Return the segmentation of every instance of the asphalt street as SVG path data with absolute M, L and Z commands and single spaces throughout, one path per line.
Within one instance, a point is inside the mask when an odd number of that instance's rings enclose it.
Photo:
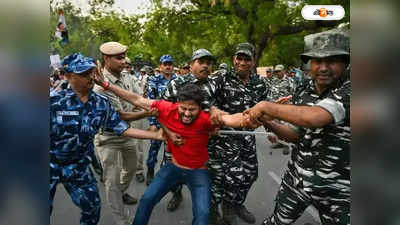
M 281 177 L 283 173 L 290 155 L 283 155 L 282 149 L 271 149 L 270 145 L 265 136 L 257 136 L 257 148 L 259 164 L 259 175 L 258 179 L 250 191 L 245 204 L 249 210 L 255 214 L 256 218 L 256 224 L 261 224 L 262 221 L 273 212 L 275 196 L 278 190 Z M 190 225 L 192 220 L 191 202 L 189 190 L 185 186 L 183 189 L 184 200 L 178 209 L 174 212 L 168 212 L 166 208 L 168 201 L 172 196 L 169 192 L 154 209 L 150 220 L 149 225 Z M 54 203 L 53 212 L 50 219 L 51 225 L 79 225 L 80 212 L 79 208 L 74 205 L 62 185 L 58 185 Z M 98 225 L 114 225 L 111 213 L 105 199 L 104 186 L 102 183 L 98 182 L 102 204 L 101 219 Z M 318 214 L 314 208 L 309 207 L 299 220 L 294 225 L 302 225 L 306 223 L 319 224 Z M 134 178 L 128 190 L 128 193 L 138 198 L 142 195 L 146 187 L 145 183 L 137 183 Z M 125 206 L 125 212 L 133 219 L 137 205 Z M 239 219 L 239 225 L 248 224 Z M 145 160 L 147 157 L 147 153 L 148 147 L 146 147 L 145 152 Z M 162 156 L 161 150 L 159 153 L 159 162 Z M 256 131 L 265 131 L 261 128 Z M 147 146 L 150 141 L 146 141 Z

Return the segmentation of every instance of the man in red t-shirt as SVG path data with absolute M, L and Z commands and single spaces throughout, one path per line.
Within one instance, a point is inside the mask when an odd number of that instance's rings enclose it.
M 211 185 L 206 163 L 209 158 L 207 148 L 209 133 L 216 127 L 211 122 L 208 114 L 201 109 L 201 105 L 204 95 L 202 90 L 196 84 L 187 84 L 178 90 L 178 94 L 177 103 L 173 103 L 162 100 L 155 100 L 143 98 L 142 96 L 129 92 L 103 81 L 100 70 L 95 80 L 100 86 L 113 92 L 117 95 L 135 105 L 148 110 L 152 108 L 157 108 L 159 113 L 157 120 L 167 128 L 183 137 L 184 142 L 181 146 L 176 145 L 168 138 L 167 151 L 172 152 L 172 161 L 161 167 L 155 178 L 146 190 L 141 199 L 135 216 L 134 225 L 147 225 L 154 207 L 170 190 L 177 183 L 185 183 L 191 192 L 193 209 L 193 225 L 207 225 L 208 221 L 211 197 L 211 193 L 210 189 Z M 241 112 L 233 115 L 222 115 L 222 122 L 224 126 L 241 127 L 244 120 L 244 116 Z

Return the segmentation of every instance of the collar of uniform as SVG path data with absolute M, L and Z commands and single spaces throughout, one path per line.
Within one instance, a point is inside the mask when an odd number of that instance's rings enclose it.
M 190 73 L 189 74 L 183 77 L 181 77 L 185 80 L 189 80 L 191 83 L 195 83 L 200 81 L 202 81 L 198 79 L 194 74 Z
M 65 90 L 66 92 L 66 94 L 65 95 L 69 97 L 76 95 L 72 88 L 69 88 Z
M 89 96 L 88 97 L 88 101 L 94 99 L 95 99 L 95 92 L 92 90 L 94 89 L 90 90 Z
M 65 95 L 70 98 L 76 97 L 77 99 L 77 96 L 75 92 L 74 92 L 72 88 L 68 88 L 67 90 L 66 88 L 66 93 Z M 95 95 L 95 92 L 92 90 L 94 89 L 90 90 L 88 97 L 88 101 L 94 99 Z
M 192 82 L 194 83 L 198 83 L 202 84 L 205 83 L 209 83 L 211 79 L 210 75 L 209 77 L 208 75 L 206 79 L 199 79 L 194 75 L 191 73 L 189 74 L 191 75 L 193 80 Z
M 104 67 L 104 71 L 103 74 L 105 78 L 106 78 L 113 84 L 118 83 L 116 82 L 120 80 L 113 75 L 105 68 Z M 122 77 L 122 74 L 121 75 Z
M 312 79 L 309 81 L 308 86 L 308 92 L 314 94 L 316 94 L 321 97 L 322 96 L 323 96 L 328 92 L 331 90 L 333 90 L 340 87 L 346 83 L 350 81 L 347 76 L 340 77 L 336 85 L 327 89 L 322 93 L 319 95 L 317 94 L 314 80 Z
M 248 80 L 248 84 L 252 83 L 258 76 L 256 73 L 251 73 Z M 241 80 L 238 75 L 236 71 L 234 70 L 232 70 L 232 73 L 231 73 L 233 77 L 239 80 Z

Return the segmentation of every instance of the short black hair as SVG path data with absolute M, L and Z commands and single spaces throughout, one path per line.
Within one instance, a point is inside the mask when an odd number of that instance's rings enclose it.
M 194 84 L 187 84 L 178 89 L 177 97 L 177 101 L 188 101 L 192 100 L 194 101 L 200 106 L 204 99 L 204 93 L 202 89 L 198 86 Z

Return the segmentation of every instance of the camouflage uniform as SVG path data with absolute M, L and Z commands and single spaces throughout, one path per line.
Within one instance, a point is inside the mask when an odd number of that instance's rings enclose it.
M 58 183 L 62 183 L 76 205 L 82 210 L 80 224 L 83 225 L 94 225 L 98 223 L 100 216 L 100 207 L 101 205 L 96 181 L 89 167 L 90 162 L 93 156 L 93 143 L 94 135 L 98 132 L 99 128 L 103 126 L 120 135 L 128 128 L 128 124 L 119 119 L 118 115 L 112 107 L 107 98 L 91 92 L 86 103 L 83 105 L 72 89 L 69 89 L 51 93 L 50 98 L 50 200 L 50 214 L 52 210 L 52 205 Z
M 175 74 L 172 74 L 170 80 L 166 79 L 162 74 L 158 74 L 148 78 L 148 82 L 147 97 L 151 99 L 160 99 L 162 93 L 166 88 L 169 82 L 177 77 Z M 151 140 L 150 142 L 151 144 L 148 155 L 148 158 L 146 162 L 148 168 L 154 168 L 157 162 L 157 155 L 162 143 L 162 141 L 155 140 Z M 149 122 L 149 126 L 155 125 L 158 129 L 160 128 L 160 124 L 159 123 L 155 117 L 150 117 L 148 118 Z
M 267 88 L 267 89 L 271 90 L 273 86 L 276 81 L 277 78 L 273 76 L 274 77 L 269 78 L 267 77 L 263 77 L 262 79 L 264 82 Z M 271 94 L 272 96 L 272 91 Z M 272 97 L 271 95 L 270 97 Z
M 289 79 L 292 79 L 286 76 L 281 79 L 275 77 L 272 81 L 271 84 L 271 100 L 276 100 L 280 98 L 281 97 L 285 97 L 293 94 L 295 90 L 295 87 L 294 82 L 293 82 Z
M 136 174 L 142 174 L 144 173 L 143 158 L 144 149 L 146 140 L 137 139 L 136 142 L 137 143 L 136 150 L 137 159 Z M 133 91 L 138 94 L 144 96 L 144 88 L 147 82 L 148 76 L 148 75 L 136 77 L 135 75 L 130 75 L 130 76 L 132 80 Z M 137 120 L 131 122 L 131 123 L 134 128 L 143 129 L 147 129 L 147 125 L 146 118 L 141 119 Z M 135 107 L 132 111 L 137 112 L 142 111 L 142 109 Z M 126 174 L 125 169 L 120 173 L 122 174 Z M 126 179 L 121 178 L 121 182 L 122 181 Z
M 162 96 L 162 100 L 163 99 L 167 101 L 176 102 L 177 100 L 177 93 L 179 88 L 189 83 L 198 85 L 205 93 L 206 94 L 204 100 L 201 105 L 202 109 L 207 112 L 209 111 L 210 107 L 210 106 L 214 104 L 215 85 L 212 79 L 209 77 L 205 80 L 200 80 L 196 78 L 193 74 L 189 73 L 188 75 L 184 76 L 180 76 L 173 80 L 168 84 L 168 86 Z
M 276 203 L 273 215 L 262 224 L 271 225 L 293 224 L 310 204 L 318 209 L 322 224 L 350 224 L 350 199 L 351 195 L 350 176 L 350 145 L 351 141 L 350 124 L 350 101 L 351 87 L 349 77 L 343 74 L 336 86 L 326 90 L 322 94 L 317 94 L 314 82 L 312 80 L 306 85 L 298 88 L 293 98 L 293 104 L 300 105 L 320 106 L 330 112 L 334 119 L 333 123 L 320 128 L 305 128 L 293 126 L 293 129 L 298 131 L 301 136 L 300 142 L 294 148 L 276 198 Z M 305 37 L 305 51 L 302 55 L 302 59 L 306 60 L 310 57 L 320 58 L 337 55 L 349 56 L 349 40 L 347 34 L 334 31 L 328 31 Z
M 258 176 L 258 163 L 256 151 L 256 143 L 255 136 L 249 135 L 221 135 L 216 137 L 211 138 L 208 146 L 210 157 L 209 164 L 209 168 L 212 179 L 212 203 L 216 205 L 223 200 L 228 202 L 234 206 L 243 204 L 252 185 L 256 180 Z M 264 83 L 257 74 L 251 74 L 248 83 L 244 84 L 233 69 L 229 71 L 221 70 L 222 71 L 211 79 L 215 86 L 215 107 L 232 114 L 241 112 L 253 106 L 263 100 L 269 100 L 269 91 Z M 238 130 L 252 130 L 250 129 L 235 129 Z M 232 130 L 234 128 L 222 128 Z

